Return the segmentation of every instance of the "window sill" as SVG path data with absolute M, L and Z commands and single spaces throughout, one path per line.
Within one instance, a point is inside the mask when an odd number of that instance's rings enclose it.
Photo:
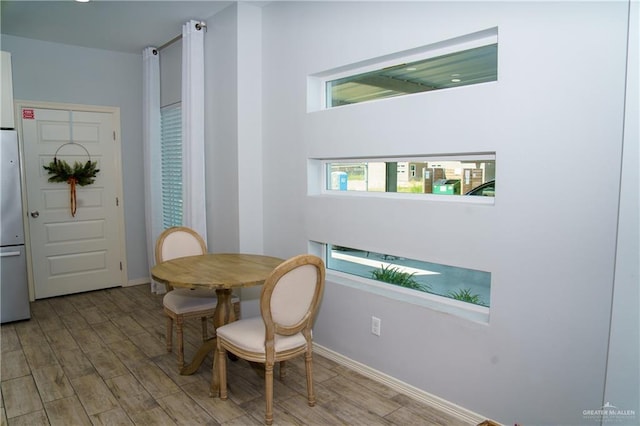
M 386 284 L 378 283 L 376 281 L 337 271 L 328 269 L 326 273 L 326 279 L 336 284 L 345 286 L 361 290 L 402 302 L 420 306 L 440 312 L 454 315 L 467 320 L 482 324 L 489 324 L 489 308 L 468 303 L 428 293 L 416 292 L 416 291 Z
M 343 198 L 372 198 L 396 200 L 408 200 L 420 202 L 439 202 L 448 203 L 455 202 L 465 204 L 488 205 L 495 205 L 495 197 L 448 195 L 422 194 L 406 193 L 371 192 L 349 191 L 325 190 L 320 193 L 309 193 L 308 195 L 312 197 L 317 197 L 334 198 L 338 199 Z

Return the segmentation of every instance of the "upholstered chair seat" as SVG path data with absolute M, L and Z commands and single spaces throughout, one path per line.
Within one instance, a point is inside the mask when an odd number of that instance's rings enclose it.
M 263 355 L 265 354 L 265 330 L 264 323 L 261 317 L 255 317 L 241 321 L 237 321 L 219 329 L 218 335 L 225 339 L 227 343 L 245 351 Z M 306 344 L 305 336 L 300 332 L 290 336 L 274 335 L 274 348 L 275 352 L 282 352 L 300 347 Z
M 211 290 L 175 288 L 164 295 L 163 302 L 164 307 L 174 312 L 179 313 L 186 314 L 209 309 L 215 309 L 217 301 L 215 292 Z

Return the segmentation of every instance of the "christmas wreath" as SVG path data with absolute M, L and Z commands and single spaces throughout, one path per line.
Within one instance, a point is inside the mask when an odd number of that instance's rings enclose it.
M 77 207 L 76 202 L 76 185 L 85 186 L 95 183 L 95 177 L 100 170 L 96 168 L 98 163 L 89 159 L 84 165 L 80 162 L 76 161 L 73 166 L 69 165 L 65 160 L 58 160 L 55 156 L 54 159 L 48 166 L 43 166 L 50 176 L 48 182 L 65 182 L 70 184 L 70 204 L 72 217 L 75 217 Z
M 74 162 L 73 168 L 66 161 L 55 158 L 48 166 L 43 166 L 45 170 L 47 170 L 50 176 L 48 180 L 50 182 L 65 182 L 70 183 L 70 180 L 74 180 L 77 185 L 84 186 L 89 185 L 95 182 L 95 177 L 100 170 L 96 168 L 98 163 L 95 161 L 88 160 L 84 165 L 78 161 Z

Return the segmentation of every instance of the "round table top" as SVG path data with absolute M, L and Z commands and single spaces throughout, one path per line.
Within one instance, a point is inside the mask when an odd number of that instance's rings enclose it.
M 196 288 L 201 287 L 218 289 L 254 286 L 260 284 L 268 277 L 275 267 L 285 260 L 268 256 L 250 254 L 230 253 L 209 253 L 207 254 L 177 258 L 157 264 L 151 270 L 152 277 L 156 280 L 174 287 Z

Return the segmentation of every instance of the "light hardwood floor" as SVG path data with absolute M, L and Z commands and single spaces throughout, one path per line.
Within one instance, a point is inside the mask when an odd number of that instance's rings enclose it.
M 211 355 L 192 376 L 179 376 L 175 354 L 166 352 L 164 337 L 165 323 L 160 296 L 150 294 L 148 284 L 125 288 L 116 288 L 32 302 L 32 320 L 1 325 L 1 357 L 2 425 L 219 425 L 262 425 L 264 410 L 263 373 L 261 366 L 242 361 L 228 362 L 229 400 L 208 397 L 211 375 Z M 288 362 L 286 379 L 274 383 L 274 425 L 463 425 L 459 421 L 318 355 L 314 355 L 314 382 L 318 402 L 315 407 L 307 406 L 303 358 Z M 191 359 L 201 340 L 200 321 L 194 320 L 185 325 L 185 359 Z

